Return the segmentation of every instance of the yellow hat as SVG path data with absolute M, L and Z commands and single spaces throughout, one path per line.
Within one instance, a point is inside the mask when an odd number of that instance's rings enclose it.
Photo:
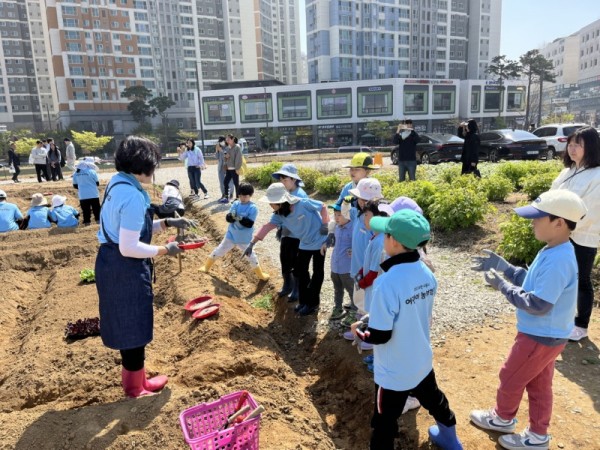
M 361 152 L 354 155 L 349 165 L 343 167 L 348 168 L 355 168 L 374 169 L 378 169 L 379 167 L 373 164 L 373 158 L 370 154 L 365 152 Z

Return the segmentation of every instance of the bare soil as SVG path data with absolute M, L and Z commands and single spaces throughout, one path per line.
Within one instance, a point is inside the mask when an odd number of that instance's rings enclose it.
M 287 303 L 275 301 L 273 312 L 253 307 L 251 302 L 274 294 L 281 280 L 259 282 L 237 252 L 217 262 L 208 276 L 196 270 L 209 253 L 207 248 L 186 252 L 183 257 L 183 272 L 179 274 L 177 258 L 156 258 L 154 341 L 148 346 L 146 368 L 152 374 L 168 374 L 170 384 L 158 395 L 137 399 L 125 399 L 120 384 L 120 361 L 118 352 L 105 348 L 98 337 L 68 342 L 64 337 L 65 324 L 81 318 L 98 316 L 96 285 L 80 283 L 79 270 L 93 268 L 97 249 L 97 225 L 72 231 L 34 230 L 0 235 L 0 449 L 186 449 L 178 419 L 181 410 L 245 388 L 266 408 L 261 421 L 260 440 L 262 449 L 368 449 L 369 423 L 373 402 L 373 382 L 356 351 L 335 332 L 315 333 L 314 318 L 296 319 Z M 439 382 L 457 416 L 459 434 L 466 449 L 495 449 L 498 434 L 479 430 L 468 423 L 469 410 L 493 406 L 499 370 L 515 335 L 514 317 L 509 316 L 493 323 L 474 324 L 472 330 L 436 343 L 434 364 Z M 600 449 L 600 351 L 594 343 L 600 341 L 599 311 L 595 310 L 588 340 L 569 345 L 557 363 L 554 386 L 553 449 Z M 402 416 L 398 449 L 431 449 L 426 430 L 434 421 L 421 408 Z M 198 323 L 182 308 L 188 300 L 204 294 L 213 295 L 222 305 L 219 315 Z M 210 216 L 194 206 L 192 215 L 201 220 L 203 233 L 217 243 L 227 226 L 222 217 Z M 487 247 L 496 240 L 493 219 L 482 228 L 466 232 L 474 250 Z M 40 185 L 5 185 L 9 198 L 26 211 L 29 199 Z M 43 185 L 67 195 L 74 206 L 75 191 L 65 182 Z M 518 418 L 522 428 L 527 425 L 527 403 L 524 399 Z M 164 242 L 168 236 L 156 236 L 156 242 Z M 452 238 L 438 233 L 438 241 Z M 272 266 L 271 275 L 279 272 Z

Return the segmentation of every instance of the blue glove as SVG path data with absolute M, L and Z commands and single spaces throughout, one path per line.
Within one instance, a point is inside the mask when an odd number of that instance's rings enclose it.
M 251 242 L 246 248 L 243 253 L 243 256 L 250 257 L 251 253 L 252 254 L 255 243 Z
M 333 233 L 329 233 L 327 236 L 326 244 L 327 248 L 330 248 L 335 246 L 336 239 L 335 238 L 335 234 Z
M 498 272 L 494 269 L 491 269 L 487 272 L 485 272 L 484 277 L 486 282 L 495 289 L 500 291 L 500 286 L 505 282 Z
M 494 252 L 485 248 L 482 252 L 488 256 L 481 256 L 473 257 L 471 261 L 475 264 L 470 269 L 477 271 L 482 271 L 486 272 L 493 269 L 503 274 L 511 265 L 503 258 Z

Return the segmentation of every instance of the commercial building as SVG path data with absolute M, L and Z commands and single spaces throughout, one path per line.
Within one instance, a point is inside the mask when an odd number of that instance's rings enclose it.
M 309 82 L 337 81 L 394 78 L 486 79 L 487 64 L 500 53 L 501 0 L 435 0 L 421 1 L 401 0 L 394 2 L 383 0 L 306 0 L 308 68 Z
M 204 138 L 212 139 L 231 131 L 246 139 L 251 147 L 261 147 L 261 137 L 272 132 L 278 136 L 279 142 L 275 147 L 283 149 L 321 148 L 357 144 L 374 145 L 389 142 L 399 120 L 410 117 L 418 131 L 455 132 L 458 122 L 468 118 L 475 118 L 483 129 L 489 129 L 494 118 L 500 114 L 510 126 L 518 125 L 524 116 L 526 86 L 523 81 L 508 80 L 501 91 L 495 82 L 488 80 L 466 80 L 406 78 L 390 78 L 386 79 L 294 85 L 254 85 L 249 82 L 241 86 L 202 92 Z M 378 139 L 368 130 L 371 121 L 386 121 L 390 130 L 388 138 Z

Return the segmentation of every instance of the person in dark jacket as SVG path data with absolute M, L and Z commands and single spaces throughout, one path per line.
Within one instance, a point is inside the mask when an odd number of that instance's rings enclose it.
M 457 132 L 457 136 L 464 139 L 463 148 L 461 156 L 462 167 L 461 174 L 469 174 L 471 173 L 478 177 L 481 177 L 479 170 L 477 168 L 480 145 L 479 131 L 477 123 L 474 119 L 471 119 L 466 122 L 461 123 Z
M 416 158 L 416 147 L 419 140 L 419 136 L 413 128 L 413 123 L 411 119 L 406 119 L 399 124 L 393 139 L 394 145 L 398 146 L 398 157 L 399 179 L 400 182 L 405 181 L 407 172 L 411 181 L 416 180 L 416 167 L 417 163 Z
M 18 180 L 18 176 L 20 173 L 20 163 L 21 165 L 20 156 L 16 152 L 16 145 L 13 141 L 9 144 L 8 157 L 8 163 L 14 168 L 14 172 L 12 176 L 12 180 L 16 183 L 21 182 Z

